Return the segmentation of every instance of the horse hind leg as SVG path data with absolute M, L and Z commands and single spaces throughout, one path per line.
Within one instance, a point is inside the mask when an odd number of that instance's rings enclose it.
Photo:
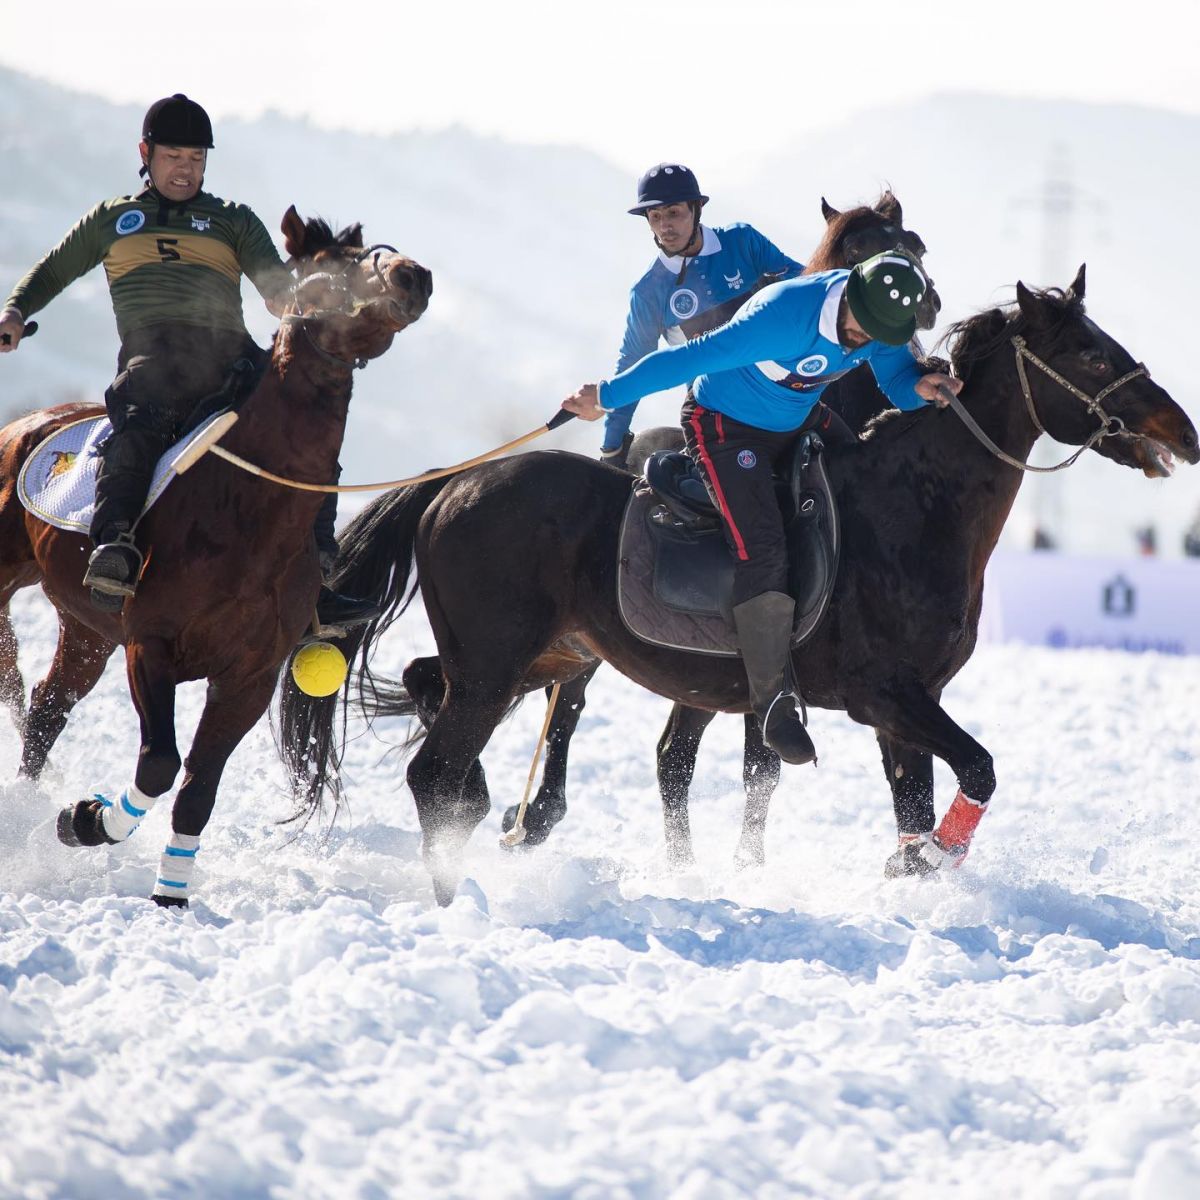
M 18 733 L 24 736 L 26 717 L 25 686 L 18 662 L 18 644 L 6 599 L 0 609 L 0 701 L 9 711 Z
M 34 687 L 29 710 L 24 722 L 24 739 L 19 775 L 35 780 L 40 777 L 52 748 L 65 726 L 72 708 L 94 688 L 115 648 L 114 644 L 93 631 L 68 613 L 59 612 L 59 637 L 54 657 L 45 677 Z M 0 628 L 0 659 L 7 663 L 6 637 L 13 636 L 5 607 Z M 15 637 L 13 637 L 12 671 L 20 678 L 15 666 Z
M 744 771 L 745 805 L 741 835 L 735 855 L 735 865 L 740 869 L 765 865 L 765 827 L 771 799 L 780 779 L 781 758 L 765 744 L 760 723 L 754 713 L 745 716 Z

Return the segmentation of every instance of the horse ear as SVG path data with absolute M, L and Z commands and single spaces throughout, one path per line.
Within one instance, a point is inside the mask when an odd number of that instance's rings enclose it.
M 890 190 L 884 193 L 874 206 L 875 212 L 898 225 L 903 225 L 903 216 L 901 204 Z
M 1086 281 L 1085 277 L 1086 273 L 1086 262 L 1080 265 L 1076 276 L 1068 290 L 1067 298 L 1077 301 L 1083 301 L 1085 295 Z
M 1032 323 L 1040 323 L 1042 314 L 1039 298 L 1019 280 L 1016 285 L 1016 297 L 1019 308 L 1023 316 Z
M 822 215 L 827 224 L 840 214 L 839 210 L 832 207 L 827 201 L 823 195 L 821 198 L 821 207 Z
M 285 213 L 281 225 L 281 230 L 284 235 L 285 247 L 289 255 L 294 258 L 303 256 L 306 239 L 306 227 L 293 204 Z

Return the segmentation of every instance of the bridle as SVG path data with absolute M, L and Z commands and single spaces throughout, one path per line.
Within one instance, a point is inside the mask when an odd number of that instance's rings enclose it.
M 1014 336 L 1011 341 L 1015 351 L 1017 373 L 1028 412 L 1039 435 L 1047 432 L 1036 411 L 1025 364 L 1031 362 L 1060 386 L 1081 401 L 1102 424 L 1072 455 L 1061 463 L 1046 467 L 1030 465 L 1007 454 L 986 434 L 953 393 L 943 387 L 941 393 L 966 426 L 987 449 L 1004 462 L 1023 471 L 1039 473 L 1052 473 L 1070 466 L 1085 452 L 1107 437 L 1123 435 L 1144 439 L 1144 435 L 1128 430 L 1122 418 L 1107 413 L 1101 402 L 1126 383 L 1149 374 L 1144 364 L 1139 363 L 1133 369 L 1104 387 L 1092 397 L 1054 369 L 1030 350 L 1021 336 Z
M 326 350 L 318 344 L 308 324 L 311 320 L 334 316 L 354 317 L 375 300 L 358 300 L 346 281 L 346 270 L 335 274 L 328 272 L 317 272 L 296 280 L 291 289 L 291 297 L 297 308 L 296 313 L 286 313 L 280 318 L 281 322 L 298 324 L 312 350 L 326 362 L 352 370 L 365 368 L 369 360 L 365 357 L 343 358 Z M 322 281 L 337 302 L 332 306 L 311 310 L 307 313 L 300 311 L 299 289 L 312 281 Z M 379 252 L 384 251 L 399 253 L 393 245 L 377 243 L 365 248 L 348 261 L 347 268 L 361 264 L 368 255 L 373 255 L 371 264 L 374 275 L 386 295 L 389 285 L 378 266 Z

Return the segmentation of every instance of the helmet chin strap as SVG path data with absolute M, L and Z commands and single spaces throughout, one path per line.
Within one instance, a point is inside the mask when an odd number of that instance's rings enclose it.
M 687 248 L 700 236 L 700 244 L 697 248 L 697 255 L 702 246 L 704 241 L 700 235 L 700 215 L 702 206 L 699 201 L 693 200 L 689 202 L 694 215 L 693 229 L 680 255 L 682 259 L 682 265 L 675 282 L 676 287 L 681 285 L 685 277 L 690 260 L 696 255 L 687 256 Z M 657 247 L 668 257 L 674 257 L 659 239 L 657 235 L 654 235 L 654 241 Z

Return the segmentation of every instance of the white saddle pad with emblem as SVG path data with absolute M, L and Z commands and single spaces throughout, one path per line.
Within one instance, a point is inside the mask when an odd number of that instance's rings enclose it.
M 38 518 L 59 529 L 85 533 L 89 531 L 94 508 L 96 476 L 99 463 L 99 448 L 112 431 L 108 417 L 93 417 L 71 423 L 50 436 L 37 447 L 23 465 L 17 483 L 18 498 L 25 508 Z M 205 432 L 222 414 L 217 412 L 167 451 L 156 465 L 143 514 L 158 500 L 176 474 L 175 465 L 189 445 Z

